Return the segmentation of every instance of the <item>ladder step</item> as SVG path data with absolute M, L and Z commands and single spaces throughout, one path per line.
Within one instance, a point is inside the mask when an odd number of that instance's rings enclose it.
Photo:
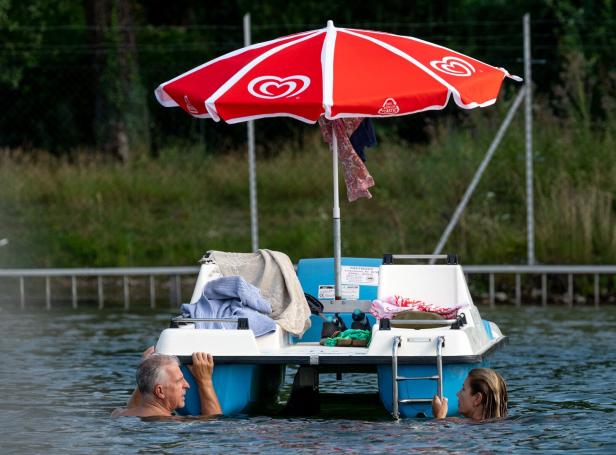
M 429 399 L 425 398 L 427 399 L 406 399 L 398 400 L 398 403 L 403 404 L 423 403 L 431 403 L 433 399 Z
M 438 380 L 440 376 L 436 375 L 435 376 L 415 377 L 402 377 L 400 376 L 396 377 L 397 382 L 398 381 L 411 380 Z

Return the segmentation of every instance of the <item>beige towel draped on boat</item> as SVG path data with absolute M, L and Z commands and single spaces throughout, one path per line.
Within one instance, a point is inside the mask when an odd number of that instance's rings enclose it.
M 270 301 L 272 308 L 272 318 L 285 330 L 295 335 L 302 335 L 310 326 L 310 310 L 292 263 L 287 255 L 283 253 L 266 249 L 261 249 L 254 253 L 233 253 L 217 251 L 210 251 L 210 256 L 218 265 L 224 276 L 237 275 L 242 277 L 248 282 L 259 288 L 263 297 Z

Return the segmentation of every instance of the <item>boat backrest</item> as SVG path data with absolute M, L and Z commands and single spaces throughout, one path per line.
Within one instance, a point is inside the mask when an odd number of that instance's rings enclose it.
M 218 265 L 214 261 L 208 260 L 202 263 L 200 269 L 190 303 L 196 303 L 200 299 L 203 292 L 204 287 L 206 283 L 212 280 L 222 277 L 222 274 Z
M 372 301 L 377 297 L 378 279 L 378 274 L 382 258 L 364 258 L 342 257 L 341 262 L 342 268 L 341 273 L 342 295 L 343 299 Z M 304 292 L 309 294 L 322 301 L 334 300 L 334 258 L 310 258 L 298 260 L 297 274 Z M 324 318 L 312 314 L 311 319 L 311 326 L 301 338 L 301 342 L 320 342 Z M 369 302 L 366 308 L 359 308 L 359 305 L 349 304 L 347 312 L 340 310 L 339 315 L 349 329 L 353 323 L 352 316 L 353 310 L 357 308 L 367 312 L 369 306 Z M 374 317 L 368 314 L 369 323 L 374 324 Z M 324 311 L 325 315 L 333 315 L 325 306 Z
M 398 296 L 423 301 L 428 304 L 439 307 L 470 306 L 472 302 L 461 267 L 457 265 L 426 265 L 388 264 L 381 266 L 379 276 L 378 299 L 394 296 Z

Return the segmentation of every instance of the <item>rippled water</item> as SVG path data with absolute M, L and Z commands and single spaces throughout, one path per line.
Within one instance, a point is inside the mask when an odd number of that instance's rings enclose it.
M 1 453 L 210 453 L 231 451 L 291 453 L 306 452 L 376 453 L 404 451 L 439 453 L 516 452 L 547 452 L 574 451 L 616 453 L 616 308 L 520 308 L 506 307 L 490 311 L 482 309 L 484 317 L 496 321 L 510 338 L 509 344 L 492 357 L 492 365 L 504 374 L 510 388 L 510 418 L 495 423 L 475 424 L 468 421 L 415 419 L 394 422 L 381 412 L 348 403 L 320 418 L 282 418 L 258 416 L 225 417 L 204 421 L 145 422 L 135 418 L 110 419 L 111 410 L 125 403 L 133 387 L 134 369 L 142 350 L 155 342 L 159 331 L 167 325 L 167 315 L 56 311 L 33 314 L 0 311 L 1 340 L 0 345 L 0 449 Z M 374 380 L 349 375 L 344 377 L 343 386 L 346 390 L 374 390 Z M 341 384 L 323 377 L 322 390 L 330 391 Z

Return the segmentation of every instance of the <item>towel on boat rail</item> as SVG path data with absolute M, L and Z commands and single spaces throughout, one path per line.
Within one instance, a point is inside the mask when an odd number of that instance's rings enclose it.
M 217 263 L 223 276 L 239 275 L 249 283 L 259 288 L 262 296 L 270 302 L 272 310 L 271 316 L 284 330 L 300 337 L 310 326 L 310 309 L 292 263 L 288 256 L 281 252 L 265 249 L 261 249 L 253 253 L 233 253 L 217 251 L 210 251 L 208 256 Z
M 249 327 L 257 337 L 275 331 L 277 325 L 269 316 L 271 312 L 271 304 L 261 296 L 259 289 L 248 283 L 241 276 L 229 276 L 219 278 L 205 284 L 201 298 L 195 304 L 183 304 L 180 309 L 182 316 L 190 318 L 221 318 L 225 319 L 238 318 L 247 318 Z M 196 328 L 221 329 L 231 329 L 235 328 L 234 324 L 211 322 L 196 322 Z

